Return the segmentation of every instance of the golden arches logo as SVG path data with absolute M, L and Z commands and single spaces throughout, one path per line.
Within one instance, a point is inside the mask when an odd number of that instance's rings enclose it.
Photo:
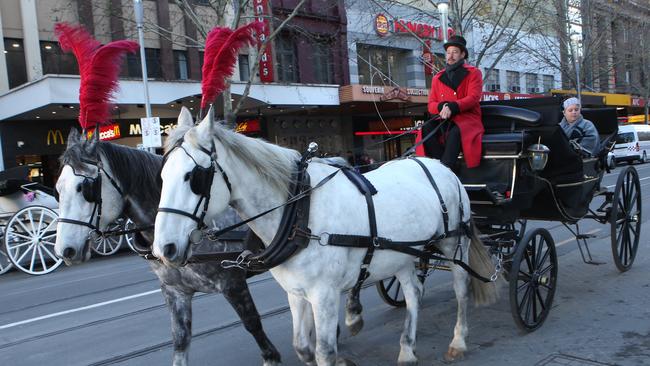
M 49 130 L 47 134 L 47 139 L 46 141 L 48 146 L 53 145 L 61 144 L 61 145 L 65 144 L 64 139 L 60 130 L 56 129 L 57 130 Z

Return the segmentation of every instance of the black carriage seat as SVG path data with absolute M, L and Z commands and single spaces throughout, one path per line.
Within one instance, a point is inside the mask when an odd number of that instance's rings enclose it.
M 515 107 L 503 105 L 481 105 L 482 120 L 487 134 L 493 131 L 515 131 L 527 128 L 533 128 L 541 126 L 541 121 L 542 117 L 540 113 L 531 110 Z

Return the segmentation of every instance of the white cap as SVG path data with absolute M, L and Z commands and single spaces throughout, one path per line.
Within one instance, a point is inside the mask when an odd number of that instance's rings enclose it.
M 574 105 L 579 105 L 581 104 L 579 99 L 574 97 L 571 97 L 563 102 L 563 109 L 567 109 L 569 106 Z

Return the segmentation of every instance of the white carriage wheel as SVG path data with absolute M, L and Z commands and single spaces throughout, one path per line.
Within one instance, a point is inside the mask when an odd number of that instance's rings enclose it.
M 52 210 L 43 206 L 29 206 L 20 210 L 13 215 L 8 222 L 5 230 L 4 241 L 6 252 L 12 264 L 25 273 L 36 275 L 46 274 L 56 269 L 63 261 L 55 255 L 54 249 L 56 238 L 56 226 L 58 215 Z
M 126 243 L 133 252 L 138 253 L 140 253 L 134 248 L 135 234 L 136 233 L 129 233 L 131 234 L 127 234 L 123 235 L 124 238 Z M 129 218 L 127 218 L 126 223 L 125 221 L 124 228 L 125 230 L 134 229 L 136 226 L 134 222 Z
M 104 256 L 112 255 L 117 252 L 120 248 L 123 241 L 123 234 L 118 236 L 99 237 L 97 241 L 92 242 L 92 250 L 99 255 Z M 122 230 L 124 227 L 123 220 L 119 220 L 107 226 L 109 231 L 114 230 Z

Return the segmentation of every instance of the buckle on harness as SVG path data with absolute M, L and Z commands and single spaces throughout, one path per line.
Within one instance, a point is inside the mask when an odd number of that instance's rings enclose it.
M 375 248 L 380 248 L 381 243 L 380 242 L 379 237 L 373 237 L 372 239 L 372 243 Z
M 222 268 L 226 269 L 233 268 L 237 268 L 245 270 L 250 266 L 251 261 L 245 261 L 249 256 L 253 254 L 250 250 L 245 250 L 241 253 L 240 253 L 236 260 L 222 260 L 220 264 Z

